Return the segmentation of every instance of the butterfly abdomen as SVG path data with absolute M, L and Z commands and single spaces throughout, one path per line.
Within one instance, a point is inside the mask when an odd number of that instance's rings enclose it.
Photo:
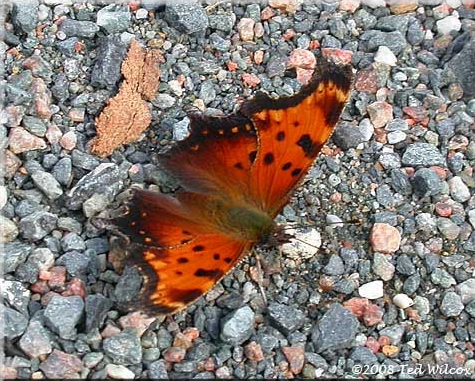
M 236 234 L 236 237 L 255 242 L 260 241 L 264 236 L 268 236 L 274 228 L 274 221 L 267 215 L 251 207 L 237 206 L 229 209 L 226 214 L 228 227 Z

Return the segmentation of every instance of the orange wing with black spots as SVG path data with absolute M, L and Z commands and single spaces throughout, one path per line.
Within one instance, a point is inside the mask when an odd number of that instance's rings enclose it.
M 325 62 L 319 65 L 313 78 L 300 92 L 291 97 L 275 99 L 260 93 L 253 99 L 243 104 L 240 111 L 227 117 L 209 117 L 191 114 L 190 136 L 179 143 L 160 159 L 164 168 L 179 180 L 184 190 L 172 196 L 145 191 L 135 191 L 127 214 L 117 220 L 117 224 L 130 239 L 129 255 L 143 271 L 145 282 L 142 292 L 142 301 L 158 313 L 175 313 L 209 290 L 244 257 L 255 243 L 262 241 L 276 230 L 273 220 L 287 202 L 292 190 L 296 188 L 335 127 L 349 94 L 352 80 L 352 69 Z

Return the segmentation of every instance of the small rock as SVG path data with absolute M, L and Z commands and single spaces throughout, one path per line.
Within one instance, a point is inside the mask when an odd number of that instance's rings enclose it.
M 415 265 L 413 263 L 411 259 L 408 255 L 404 254 L 401 255 L 397 257 L 396 270 L 400 273 L 404 275 L 411 275 L 415 273 L 416 271 Z
M 301 374 L 305 361 L 305 353 L 303 347 L 280 347 L 289 364 L 291 370 L 294 375 Z
M 397 62 L 397 58 L 394 54 L 388 47 L 384 46 L 380 46 L 377 51 L 374 60 L 377 62 L 385 64 L 391 66 L 396 66 Z
M 201 5 L 193 3 L 186 3 L 188 2 L 181 3 L 169 3 L 166 5 L 164 18 L 175 28 L 186 34 L 190 34 L 203 31 L 208 27 L 208 17 L 206 12 Z
M 127 7 L 120 4 L 110 4 L 98 10 L 97 15 L 97 19 L 96 23 L 98 25 L 106 30 L 108 34 L 119 33 L 125 31 L 128 27 L 130 23 L 131 17 L 131 13 L 129 12 L 128 5 Z
M 312 331 L 312 342 L 314 343 L 317 354 L 323 352 L 329 349 L 341 349 L 350 346 L 354 339 L 358 330 L 359 323 L 356 317 L 348 310 L 338 303 L 336 303 L 331 305 L 331 306 L 315 326 Z M 338 330 L 334 328 L 338 326 Z
M 285 334 L 288 334 L 302 327 L 305 322 L 305 315 L 298 309 L 292 306 L 288 306 L 283 304 L 275 303 L 270 303 L 268 307 L 268 311 L 270 323 Z
M 379 280 L 375 281 L 374 281 L 361 285 L 358 290 L 360 296 L 371 300 L 376 299 L 383 297 L 384 293 L 383 288 L 383 282 Z
M 445 316 L 450 317 L 459 316 L 461 312 L 462 312 L 464 308 L 464 304 L 463 304 L 460 296 L 456 293 L 452 291 L 448 291 L 444 296 L 441 303 L 440 308 L 441 311 Z
M 413 177 L 411 182 L 412 186 L 414 192 L 417 196 L 422 197 L 434 196 L 440 193 L 443 187 L 442 181 L 436 171 L 430 168 L 421 168 L 416 171 Z
M 52 352 L 51 340 L 46 329 L 42 325 L 39 321 L 32 320 L 28 326 L 26 331 L 19 341 L 19 347 L 31 358 L 36 358 L 46 354 L 48 354 Z
M 262 351 L 262 347 L 257 343 L 254 341 L 252 341 L 244 347 L 244 353 L 246 357 L 248 360 L 258 362 L 263 360 L 264 356 Z
M 98 25 L 91 21 L 85 21 L 70 19 L 66 19 L 61 22 L 59 27 L 59 31 L 63 32 L 68 37 L 73 37 L 71 36 L 90 38 L 94 37 L 96 33 L 100 29 Z
M 44 140 L 30 133 L 21 127 L 15 127 L 11 129 L 8 137 L 10 150 L 15 154 L 40 149 L 46 149 L 46 144 Z
M 109 35 L 99 39 L 99 45 L 96 51 L 97 56 L 96 61 L 92 69 L 91 78 L 91 85 L 96 87 L 109 89 L 112 90 L 117 86 L 117 83 L 121 77 L 121 65 L 127 50 L 127 46 L 121 41 L 119 36 Z
M 441 35 L 447 35 L 451 33 L 452 32 L 458 32 L 461 28 L 461 23 L 458 17 L 451 15 L 450 15 L 436 22 L 437 30 Z
M 21 336 L 27 327 L 28 323 L 28 318 L 22 314 L 7 306 L 3 307 L 3 317 L 4 331 L 3 333 L 5 337 L 11 340 Z
M 135 374 L 130 370 L 124 366 L 123 365 L 107 364 L 105 368 L 107 376 L 108 376 L 113 379 L 133 379 L 135 378 Z
M 223 318 L 223 322 L 220 337 L 225 342 L 234 345 L 241 344 L 249 338 L 254 331 L 255 315 L 251 308 L 246 305 Z
M 352 360 L 356 363 L 369 365 L 372 364 L 377 363 L 378 359 L 377 358 L 369 348 L 363 347 L 357 347 L 352 350 L 352 351 L 349 357 Z
M 393 110 L 392 106 L 388 103 L 383 101 L 377 101 L 367 106 L 367 111 L 371 120 L 375 128 L 380 128 L 386 126 L 389 122 L 393 120 Z
M 54 349 L 48 358 L 44 361 L 40 363 L 39 367 L 43 372 L 48 379 L 79 379 L 79 372 L 82 368 L 82 362 L 77 356 L 72 354 L 68 354 L 58 350 L 59 349 Z
M 56 227 L 57 221 L 57 216 L 51 213 L 43 211 L 37 211 L 23 218 L 19 222 L 19 228 L 20 232 L 24 238 L 30 241 L 37 241 L 43 238 L 48 234 Z
M 39 4 L 37 0 L 31 0 L 33 1 L 21 2 L 13 2 L 11 6 L 11 20 L 14 26 L 19 29 L 26 34 L 34 30 L 38 21 L 38 12 Z
M 2 243 L 6 243 L 13 242 L 19 234 L 19 230 L 17 226 L 14 222 L 2 215 L 0 215 L 0 225 L 2 228 L 0 234 L 0 242 Z
M 460 296 L 461 300 L 463 304 L 467 304 L 475 300 L 475 278 L 471 278 L 455 286 L 455 289 Z
M 36 186 L 51 200 L 54 200 L 60 197 L 63 193 L 61 186 L 51 173 L 43 171 L 38 170 L 31 174 L 31 177 Z
M 414 304 L 413 300 L 405 294 L 398 294 L 393 297 L 393 303 L 398 307 L 402 309 L 408 308 Z
M 395 267 L 388 259 L 387 255 L 379 253 L 375 253 L 373 257 L 373 269 L 374 273 L 380 277 L 383 281 L 387 281 L 393 278 L 395 270 Z
M 237 29 L 241 40 L 244 41 L 252 41 L 254 38 L 254 28 L 255 22 L 253 19 L 249 18 L 241 18 L 238 23 L 237 25 Z
M 103 340 L 103 347 L 105 352 L 112 360 L 116 365 L 130 365 L 139 364 L 142 360 L 142 349 L 139 336 L 134 328 L 125 328 L 122 332 Z
M 455 201 L 463 203 L 464 202 L 469 200 L 471 196 L 470 191 L 466 184 L 463 182 L 462 178 L 458 176 L 454 176 L 454 177 L 448 180 L 449 187 L 451 196 Z
M 67 339 L 74 339 L 76 336 L 76 331 L 75 327 L 80 321 L 84 311 L 84 303 L 81 297 L 77 296 L 64 297 L 62 296 L 54 296 L 48 304 L 44 311 L 44 315 L 46 323 L 50 328 L 62 338 Z
M 436 268 L 431 274 L 431 281 L 435 284 L 439 285 L 444 288 L 448 288 L 453 285 L 457 283 L 455 279 L 445 270 L 440 268 Z
M 394 345 L 398 345 L 401 341 L 405 332 L 405 328 L 401 325 L 395 324 L 396 325 L 389 326 L 380 330 L 379 335 L 380 333 L 380 337 L 383 336 L 390 338 L 390 343 Z
M 401 235 L 398 230 L 394 227 L 385 223 L 375 223 L 371 231 L 370 235 L 370 239 L 372 248 L 375 252 L 386 253 L 393 253 L 398 250 L 401 242 Z
M 173 346 L 169 348 L 164 352 L 163 356 L 165 360 L 171 363 L 178 363 L 182 362 L 186 354 L 186 350 L 185 348 L 177 347 L 173 347 Z
M 431 144 L 427 143 L 415 143 L 408 146 L 402 157 L 402 164 L 409 166 L 422 166 L 426 167 L 433 166 L 445 166 L 445 158 L 441 154 L 437 148 Z

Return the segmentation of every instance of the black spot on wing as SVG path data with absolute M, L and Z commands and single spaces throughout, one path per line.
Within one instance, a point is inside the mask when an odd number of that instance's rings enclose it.
M 204 250 L 205 249 L 204 246 L 200 245 L 197 245 L 193 247 L 192 250 L 196 252 L 199 252 Z
M 182 264 L 185 263 L 189 262 L 189 260 L 188 259 L 184 257 L 181 257 L 177 259 L 177 262 Z
M 287 162 L 283 165 L 282 165 L 281 169 L 285 171 L 290 169 L 292 165 L 292 163 L 291 162 Z
M 249 153 L 249 159 L 252 165 L 253 162 L 254 163 L 255 160 L 257 155 L 257 151 L 256 150 Z
M 297 177 L 302 171 L 302 169 L 298 168 L 296 169 L 294 169 L 291 173 L 291 174 L 293 177 Z
M 209 270 L 201 268 L 197 270 L 196 270 L 194 274 L 195 276 L 200 277 L 205 277 L 213 279 L 217 279 L 221 278 L 224 274 L 222 270 L 218 269 L 213 269 Z
M 285 138 L 285 132 L 283 131 L 279 131 L 276 136 L 276 139 L 279 141 L 283 141 Z
M 297 145 L 301 147 L 307 157 L 313 158 L 318 154 L 319 150 L 319 145 L 311 139 L 310 135 L 308 134 L 303 134 L 300 138 L 296 143 Z
M 264 163 L 267 165 L 269 165 L 273 163 L 274 161 L 274 156 L 271 152 L 267 153 L 264 157 Z

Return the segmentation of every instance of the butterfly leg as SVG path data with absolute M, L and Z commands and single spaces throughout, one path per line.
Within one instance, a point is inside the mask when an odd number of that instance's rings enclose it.
M 253 253 L 256 259 L 256 277 L 255 281 L 257 282 L 259 290 L 262 296 L 265 308 L 266 306 L 267 308 L 267 300 L 265 292 L 263 285 L 264 279 L 262 266 L 262 262 L 263 260 L 256 250 L 253 250 Z

